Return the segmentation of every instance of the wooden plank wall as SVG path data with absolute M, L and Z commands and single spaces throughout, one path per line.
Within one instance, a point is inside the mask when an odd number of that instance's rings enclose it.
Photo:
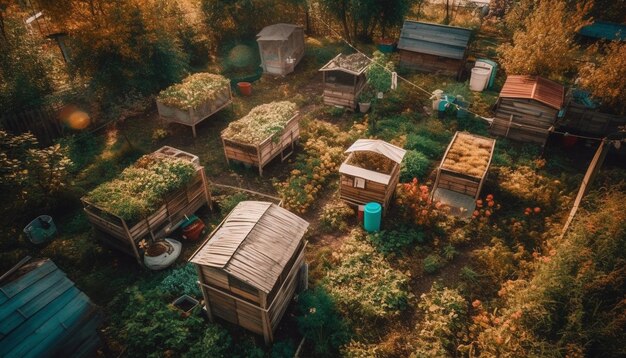
M 15 134 L 20 134 L 30 132 L 34 135 L 42 146 L 48 146 L 54 144 L 54 140 L 60 138 L 63 134 L 63 129 L 56 114 L 56 110 L 51 107 L 44 107 L 25 111 L 10 113 L 5 113 L 0 116 L 0 128 L 3 128 L 9 132 Z
M 360 76 L 357 81 L 355 86 L 350 86 L 326 82 L 324 85 L 323 100 L 325 105 L 334 105 L 344 107 L 355 110 L 358 102 L 358 98 L 366 83 L 365 76 Z
M 558 127 L 563 127 L 574 131 L 578 131 L 587 134 L 599 136 L 605 136 L 618 131 L 620 126 L 626 125 L 626 115 L 621 116 L 602 113 L 596 110 L 586 108 L 585 106 L 570 101 L 567 107 L 564 118 L 557 123 Z
M 495 117 L 490 130 L 491 134 L 505 137 L 524 142 L 532 142 L 544 145 L 549 133 L 550 128 L 555 124 L 558 111 L 557 110 L 532 99 L 499 98 L 495 113 Z
M 437 187 L 433 189 L 433 191 L 438 188 L 446 189 L 463 194 L 474 197 L 477 195 L 481 180 L 477 178 L 472 178 L 466 177 L 454 172 L 448 171 L 444 169 L 440 169 L 440 174 L 438 183 Z
M 355 177 L 345 174 L 341 174 L 340 183 L 340 198 L 354 205 L 363 205 L 369 202 L 375 202 L 380 203 L 385 211 L 386 211 L 395 192 L 395 189 L 399 181 L 399 165 L 395 164 L 391 174 L 390 184 L 386 185 L 371 181 L 366 179 L 365 188 L 362 189 L 354 187 L 354 181 Z
M 455 76 L 463 69 L 465 61 L 436 56 L 404 50 L 399 50 L 400 58 L 399 66 L 413 70 L 430 73 L 439 73 L 444 75 Z

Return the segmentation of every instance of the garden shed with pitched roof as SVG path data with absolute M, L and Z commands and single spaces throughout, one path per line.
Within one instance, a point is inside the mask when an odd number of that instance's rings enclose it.
M 98 333 L 98 328 L 102 320 L 98 309 L 51 260 L 41 259 L 29 262 L 27 257 L 0 278 L 0 357 L 10 358 L 15 357 L 93 357 L 102 343 Z
M 389 206 L 399 180 L 400 164 L 406 152 L 405 150 L 382 140 L 366 139 L 359 139 L 346 150 L 349 155 L 339 168 L 340 176 L 340 198 L 352 205 L 363 205 L 370 202 L 376 202 L 382 205 L 385 212 Z
M 358 53 L 347 55 L 340 54 L 325 64 L 320 70 L 323 74 L 323 79 L 324 87 L 323 98 L 324 104 L 345 107 L 355 111 L 358 102 L 358 98 L 366 84 L 366 71 L 371 61 L 365 55 Z
M 537 76 L 512 75 L 508 76 L 497 101 L 495 109 L 495 116 L 490 130 L 492 134 L 505 137 L 524 142 L 530 142 L 545 145 L 551 129 L 555 124 L 559 112 L 564 105 L 565 89 L 562 85 L 550 80 Z
M 257 41 L 259 48 L 262 68 L 264 73 L 280 75 L 283 76 L 294 71 L 295 66 L 299 63 L 304 54 L 304 32 L 301 26 L 290 24 L 280 23 L 265 27 L 257 35 Z
M 440 73 L 460 77 L 465 67 L 470 39 L 472 33 L 470 29 L 416 21 L 406 20 L 403 25 L 398 44 L 400 59 L 400 66 L 406 68 L 429 73 Z
M 266 343 L 273 342 L 273 334 L 298 286 L 299 282 L 307 279 L 303 269 L 306 242 L 303 238 L 309 224 L 298 216 L 272 203 L 257 201 L 243 201 L 237 205 L 212 233 L 207 240 L 192 256 L 189 261 L 195 265 L 208 316 L 212 321 L 215 316 L 264 336 Z

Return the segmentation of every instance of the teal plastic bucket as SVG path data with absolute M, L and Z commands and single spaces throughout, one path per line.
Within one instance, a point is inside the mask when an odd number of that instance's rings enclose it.
M 371 232 L 376 232 L 380 230 L 381 221 L 382 213 L 382 206 L 378 203 L 374 202 L 370 202 L 365 205 L 364 212 L 364 227 L 366 231 Z

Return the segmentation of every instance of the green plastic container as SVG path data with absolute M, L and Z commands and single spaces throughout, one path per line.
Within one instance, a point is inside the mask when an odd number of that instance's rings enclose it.
M 364 212 L 364 227 L 367 232 L 376 232 L 380 230 L 381 221 L 382 213 L 382 206 L 378 203 L 374 202 L 370 202 L 365 205 Z

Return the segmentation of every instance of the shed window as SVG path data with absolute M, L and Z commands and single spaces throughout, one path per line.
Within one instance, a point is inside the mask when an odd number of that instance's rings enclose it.
M 354 181 L 354 187 L 356 188 L 365 189 L 365 180 L 364 178 L 360 178 L 356 177 Z

